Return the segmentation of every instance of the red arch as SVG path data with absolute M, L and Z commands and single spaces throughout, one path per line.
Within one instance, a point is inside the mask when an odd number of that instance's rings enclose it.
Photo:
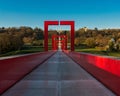
M 61 49 L 63 50 L 67 50 L 67 36 L 65 35 L 52 35 L 52 50 L 58 50 L 58 43 L 61 42 L 62 44 Z M 56 40 L 60 37 L 62 40 Z
M 44 24 L 44 50 L 47 51 L 48 51 L 48 26 L 51 25 L 59 25 L 59 21 L 45 21 Z M 70 25 L 71 27 L 71 33 L 70 31 L 71 35 L 71 51 L 74 51 L 74 21 L 60 21 L 60 25 Z

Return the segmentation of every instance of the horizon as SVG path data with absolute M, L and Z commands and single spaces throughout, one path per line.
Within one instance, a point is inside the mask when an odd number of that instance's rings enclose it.
M 96 30 L 94 29 L 97 28 L 99 30 L 120 30 L 120 28 L 99 28 L 95 27 L 95 28 L 90 28 L 86 27 L 88 30 Z M 38 27 L 25 26 L 21 26 L 17 27 L 13 26 L 14 27 L 6 27 L 2 26 L 6 29 L 9 28 L 18 28 L 19 29 L 21 27 L 29 27 L 33 29 L 38 28 L 44 31 L 44 28 Z M 55 27 L 47 29 L 50 31 L 50 30 L 55 31 L 60 31 L 58 30 L 66 31 L 70 31 L 70 29 L 62 29 L 64 28 L 60 29 L 59 29 Z M 76 31 L 81 29 L 85 27 L 80 27 L 80 28 L 74 30 Z M 1 26 L 0 28 L 2 28 Z

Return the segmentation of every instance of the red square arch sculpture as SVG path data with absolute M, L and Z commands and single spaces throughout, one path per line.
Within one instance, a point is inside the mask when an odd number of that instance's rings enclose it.
M 57 21 L 44 21 L 44 50 L 47 51 L 48 51 L 48 26 L 51 25 L 60 25 L 58 24 L 63 25 L 70 25 L 71 29 L 70 31 L 71 37 L 70 35 L 71 39 L 71 51 L 74 51 L 74 21 L 59 21 L 61 22 Z
M 47 51 L 48 51 L 48 26 L 51 25 L 59 25 L 59 21 L 44 21 L 44 50 Z

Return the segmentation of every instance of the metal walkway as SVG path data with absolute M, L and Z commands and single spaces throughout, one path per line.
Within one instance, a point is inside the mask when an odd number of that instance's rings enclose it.
M 19 82 L 3 94 L 2 96 L 117 96 L 114 94 L 109 90 L 105 87 L 88 73 L 84 70 L 67 56 L 63 53 L 59 51 L 54 55 L 51 58 L 45 62 L 35 70 L 29 74 L 25 77 Z

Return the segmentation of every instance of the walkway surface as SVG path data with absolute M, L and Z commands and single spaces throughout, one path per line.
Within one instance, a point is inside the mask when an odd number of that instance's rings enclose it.
M 114 94 L 109 90 L 105 87 L 88 73 L 84 70 L 67 56 L 63 53 L 59 51 L 58 52 L 32 72 L 25 77 L 19 82 L 11 88 L 5 92 L 2 96 L 117 96 Z

